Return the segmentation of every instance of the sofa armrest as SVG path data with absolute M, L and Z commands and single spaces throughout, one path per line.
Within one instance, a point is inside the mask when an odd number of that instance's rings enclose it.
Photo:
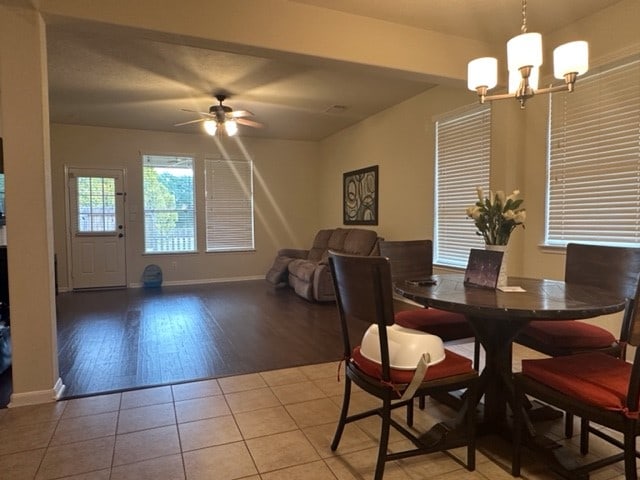
M 308 259 L 309 250 L 298 249 L 288 248 L 278 250 L 277 255 L 291 258 Z

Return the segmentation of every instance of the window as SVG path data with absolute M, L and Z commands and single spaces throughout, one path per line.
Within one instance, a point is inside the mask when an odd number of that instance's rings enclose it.
M 83 177 L 81 176 L 76 178 L 77 186 L 77 233 L 87 233 L 116 232 L 116 210 L 115 199 L 116 191 L 114 178 L 94 177 Z
M 207 251 L 253 250 L 254 246 L 253 197 L 252 162 L 245 160 L 207 159 L 205 163 L 206 193 L 206 243 Z
M 193 158 L 172 156 L 143 155 L 143 164 L 144 226 L 145 234 L 145 253 L 168 253 L 191 252 L 196 251 L 195 232 L 194 180 Z
M 465 209 L 477 201 L 476 187 L 487 188 L 489 183 L 490 155 L 491 111 L 489 106 L 481 105 L 468 110 L 441 118 L 436 123 L 436 181 L 435 204 L 434 263 L 447 266 L 466 267 L 470 248 L 483 248 L 483 238 L 476 235 L 474 223 L 466 217 Z
M 545 243 L 549 245 L 565 245 L 569 242 L 592 242 L 625 245 L 640 243 L 640 59 L 635 58 L 578 80 L 576 92 L 571 94 L 553 94 L 550 99 L 547 193 L 547 211 Z

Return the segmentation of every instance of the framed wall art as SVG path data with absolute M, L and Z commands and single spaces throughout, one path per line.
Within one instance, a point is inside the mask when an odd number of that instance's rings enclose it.
M 346 225 L 378 225 L 378 166 L 376 165 L 361 169 L 344 173 L 343 176 L 343 223 Z

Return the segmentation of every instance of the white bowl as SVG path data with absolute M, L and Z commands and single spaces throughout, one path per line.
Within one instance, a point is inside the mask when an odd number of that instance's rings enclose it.
M 407 371 L 415 369 L 423 353 L 428 353 L 428 365 L 434 365 L 445 359 L 444 343 L 440 337 L 416 330 L 405 328 L 395 324 L 386 328 L 389 348 L 390 367 Z M 361 345 L 361 354 L 366 358 L 377 363 L 381 363 L 379 334 L 378 325 L 372 324 L 364 334 Z

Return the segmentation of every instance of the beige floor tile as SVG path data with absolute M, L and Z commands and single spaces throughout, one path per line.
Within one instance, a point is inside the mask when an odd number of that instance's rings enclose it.
M 306 382 L 272 387 L 273 391 L 280 401 L 281 403 L 286 405 L 321 398 L 326 398 L 326 394 L 310 381 Z
M 123 392 L 122 395 L 121 409 L 126 409 L 158 404 L 173 402 L 172 390 L 170 386 L 163 386 Z
M 336 425 L 340 415 L 340 408 L 328 398 L 321 398 L 315 400 L 287 405 L 285 407 L 291 416 L 296 422 L 300 428 L 330 423 Z
M 314 385 L 321 389 L 327 396 L 339 396 L 343 395 L 344 391 L 344 380 L 339 381 L 334 377 L 327 377 L 324 378 L 313 380 Z
M 56 446 L 48 448 L 36 477 L 37 480 L 44 480 L 85 473 L 108 468 L 111 464 L 113 453 L 115 437 L 111 436 L 75 443 Z
M 402 468 L 408 473 L 411 478 L 433 478 L 451 472 L 465 470 L 465 467 L 459 463 L 458 459 L 455 459 L 443 452 L 436 452 L 426 455 L 422 455 L 405 459 L 398 461 Z M 403 442 L 402 449 L 410 449 L 414 447 Z M 397 451 L 394 447 L 392 450 Z
M 77 442 L 106 436 L 115 435 L 118 418 L 118 412 L 110 412 L 106 413 L 77 417 L 63 418 L 58 424 L 50 444 L 52 445 L 58 445 Z
M 242 478 L 252 475 L 256 475 L 257 471 L 254 463 L 244 442 L 238 442 L 183 453 L 186 474 L 189 480 L 210 480 L 214 478 L 217 480 L 230 480 Z
M 314 461 L 321 459 L 316 451 L 301 431 L 297 430 L 296 431 L 288 432 L 262 437 L 247 440 L 246 443 L 260 473 L 281 469 Z
M 268 386 L 274 386 L 283 385 L 308 381 L 308 378 L 299 367 L 291 368 L 262 372 L 260 374 Z
M 46 423 L 42 423 L 18 426 L 1 429 L 2 434 L 2 438 L 8 438 L 12 441 L 0 441 L 0 455 L 15 453 L 22 451 L 46 447 L 49 443 L 53 435 L 56 426 L 56 422 L 50 422 Z
M 232 415 L 179 424 L 180 443 L 181 441 L 182 451 L 187 451 L 229 443 L 241 441 L 242 437 L 233 417 Z
M 236 376 L 226 377 L 218 379 L 219 386 L 225 394 L 254 389 L 259 388 L 265 388 L 267 385 L 262 376 L 256 373 L 257 374 L 251 374 Z
M 311 380 L 330 377 L 337 378 L 339 365 L 341 363 L 336 361 L 337 362 L 331 362 L 313 365 L 299 367 L 302 372 Z M 344 374 L 344 363 L 340 367 L 340 375 L 343 376 Z
M 121 396 L 120 392 L 115 394 L 101 395 L 92 397 L 78 398 L 79 399 L 68 400 L 63 414 L 63 418 L 82 416 L 117 411 L 120 407 Z
M 254 411 L 235 414 L 234 416 L 242 434 L 245 439 L 252 438 L 295 430 L 297 429 L 297 425 L 282 405 L 278 407 L 261 409 Z
M 119 435 L 116 437 L 115 448 L 113 459 L 113 466 L 134 463 L 149 459 L 179 453 L 180 449 L 177 428 L 173 425 Z
M 336 480 L 336 478 L 328 467 L 324 462 L 320 461 L 292 467 L 261 475 L 262 479 L 263 480 Z
M 302 429 L 308 439 L 322 458 L 326 458 L 352 452 L 371 448 L 377 445 L 377 440 L 372 438 L 359 428 L 356 423 L 347 424 L 339 443 L 338 447 L 335 452 L 331 451 L 331 444 L 333 440 L 337 424 L 327 424 L 304 428 Z
M 325 459 L 326 463 L 338 480 L 373 480 L 378 451 L 376 446 L 375 448 L 364 450 L 340 456 Z M 384 477 L 385 480 L 414 480 L 395 462 L 389 462 L 385 464 Z
M 184 468 L 181 455 L 171 455 L 113 468 L 111 475 L 110 480 L 185 480 Z
M 205 397 L 187 400 L 175 403 L 175 408 L 178 422 L 182 423 L 221 416 L 230 415 L 231 411 L 228 406 L 224 397 L 221 395 L 219 396 Z
M 56 421 L 60 419 L 66 407 L 66 402 L 53 402 L 37 405 L 27 406 L 14 408 L 0 409 L 4 413 L 0 418 L 0 431 L 17 426 L 29 425 L 39 423 L 43 423 Z
M 217 380 L 212 379 L 210 380 L 206 380 L 175 385 L 172 386 L 174 401 L 178 402 L 184 400 L 204 397 L 223 394 Z
M 85 473 L 81 474 L 64 477 L 60 480 L 110 480 L 111 468 L 107 469 L 104 469 Z
M 0 456 L 0 480 L 33 479 L 44 455 L 45 449 L 41 449 L 33 450 Z
M 119 415 L 117 433 L 121 434 L 158 427 L 176 424 L 176 416 L 173 403 L 163 403 L 141 407 L 121 410 Z
M 229 406 L 233 413 L 238 413 L 272 407 L 279 406 L 280 402 L 271 390 L 270 388 L 261 388 L 259 389 L 249 390 L 240 392 L 225 394 L 225 397 Z

